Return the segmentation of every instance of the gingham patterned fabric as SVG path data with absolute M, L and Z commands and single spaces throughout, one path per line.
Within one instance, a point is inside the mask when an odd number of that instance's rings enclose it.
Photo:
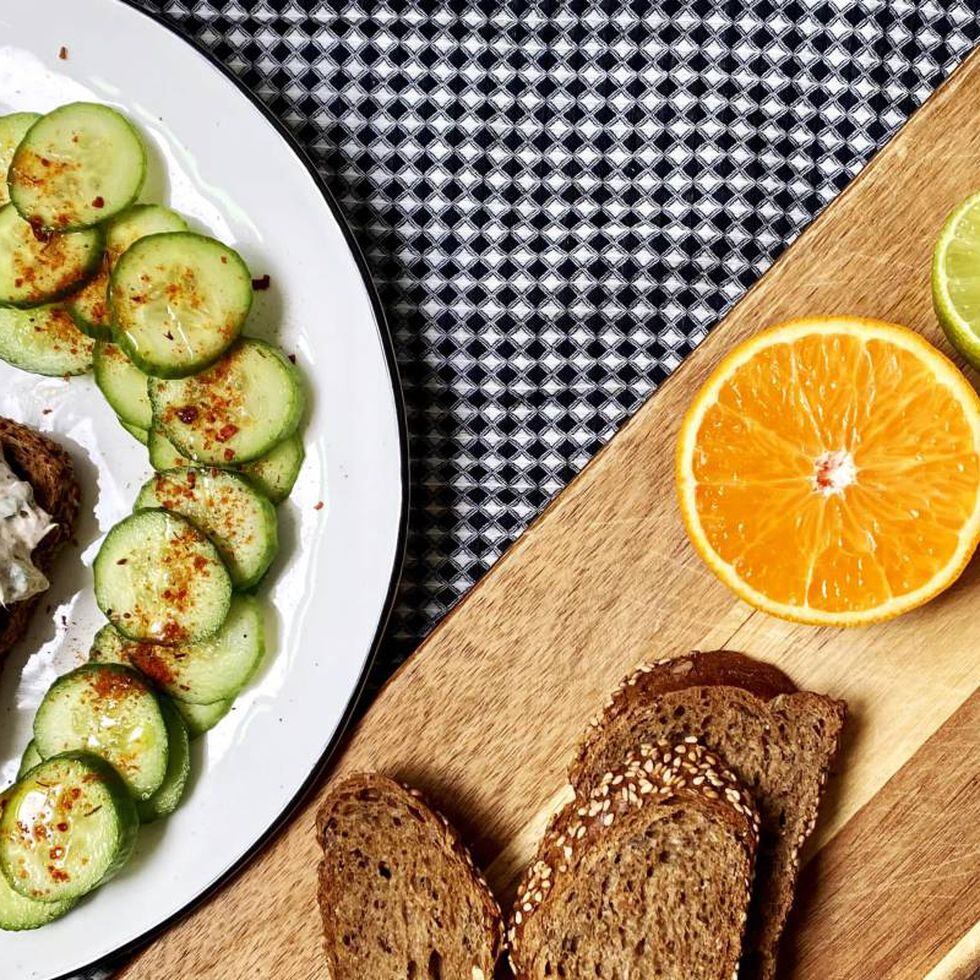
M 522 0 L 412 4 L 140 0 L 224 62 L 283 120 L 318 163 L 368 257 L 392 330 L 403 379 L 414 462 L 411 525 L 404 585 L 375 677 L 381 680 L 490 566 L 550 498 L 578 471 L 824 206 L 831 201 L 980 39 L 976 0 L 579 0 L 569 3 Z

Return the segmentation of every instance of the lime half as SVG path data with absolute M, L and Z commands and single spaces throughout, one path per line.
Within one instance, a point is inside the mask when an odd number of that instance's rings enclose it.
M 974 367 L 980 369 L 980 192 L 961 203 L 946 221 L 935 249 L 932 270 L 932 290 L 935 309 L 941 325 L 950 341 Z

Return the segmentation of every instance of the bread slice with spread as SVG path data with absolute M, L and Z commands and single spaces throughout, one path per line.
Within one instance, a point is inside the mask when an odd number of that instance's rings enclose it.
M 517 895 L 509 930 L 511 960 L 518 980 L 545 980 L 549 978 L 658 977 L 691 980 L 731 980 L 740 958 L 758 838 L 758 819 L 750 798 L 720 760 L 690 737 L 678 743 L 645 744 L 584 789 L 554 817 Z
M 47 577 L 61 548 L 73 535 L 81 494 L 70 456 L 58 443 L 29 427 L 5 418 L 0 418 L 0 538 L 3 592 L 0 608 L 0 659 L 26 634 L 33 611 L 47 586 Z
M 750 794 L 759 812 L 761 831 L 756 877 L 741 973 L 742 980 L 769 980 L 776 975 L 778 945 L 794 896 L 801 847 L 814 828 L 825 782 L 839 743 L 845 715 L 845 703 L 823 695 L 799 690 L 782 671 L 734 651 L 700 652 L 643 666 L 626 679 L 591 725 L 569 770 L 570 783 L 583 795 L 602 782 L 605 774 L 641 742 L 674 741 L 691 736 L 719 755 Z
M 317 832 L 324 853 L 319 869 L 319 895 L 329 976 L 336 980 L 492 980 L 504 933 L 499 908 L 462 842 L 445 818 L 427 805 L 419 793 L 379 774 L 364 773 L 349 777 L 332 787 L 317 815 Z

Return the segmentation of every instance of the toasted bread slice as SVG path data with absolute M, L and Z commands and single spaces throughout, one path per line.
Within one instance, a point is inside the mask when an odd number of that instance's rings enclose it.
M 758 818 L 747 794 L 720 761 L 691 738 L 678 744 L 643 745 L 586 791 L 581 791 L 553 819 L 518 894 L 510 923 L 511 961 L 519 980 L 573 979 L 602 977 L 657 977 L 666 980 L 731 980 L 739 961 L 758 837 Z
M 33 488 L 36 502 L 49 514 L 56 525 L 39 543 L 33 554 L 34 564 L 48 576 L 58 551 L 73 535 L 81 494 L 70 456 L 58 443 L 29 427 L 5 418 L 0 418 L 0 441 L 6 461 L 19 478 L 30 483 Z M 32 614 L 42 594 L 0 609 L 0 659 L 26 634 Z
M 751 794 L 760 814 L 761 834 L 754 892 L 742 964 L 741 980 L 775 977 L 778 945 L 793 899 L 802 844 L 813 830 L 824 785 L 838 745 L 845 716 L 845 703 L 823 695 L 799 691 L 783 672 L 734 651 L 702 652 L 643 666 L 621 685 L 599 718 L 593 722 L 570 769 L 570 782 L 581 792 L 598 783 L 606 771 L 641 741 L 676 740 L 691 735 L 719 755 Z
M 426 804 L 417 792 L 377 774 L 359 774 L 334 785 L 317 815 L 318 835 L 324 854 L 319 870 L 319 893 L 329 974 L 332 980 L 491 980 L 504 936 L 499 908 L 461 841 L 445 819 Z

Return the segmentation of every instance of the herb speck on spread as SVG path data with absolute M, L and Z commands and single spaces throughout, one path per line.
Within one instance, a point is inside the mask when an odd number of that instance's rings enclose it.
M 0 450 L 0 603 L 3 607 L 33 597 L 49 588 L 48 578 L 33 564 L 32 553 L 39 543 L 55 526 L 49 514 L 36 503 L 32 486 L 15 475 Z

